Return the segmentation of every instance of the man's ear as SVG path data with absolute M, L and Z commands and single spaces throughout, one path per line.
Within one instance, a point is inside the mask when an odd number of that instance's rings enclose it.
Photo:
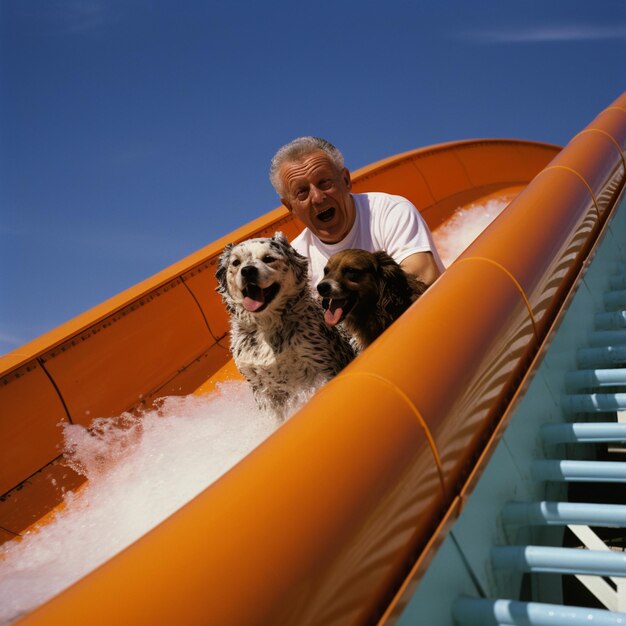
M 280 200 L 283 205 L 291 212 L 292 212 L 292 210 L 291 206 L 287 200 L 286 198 L 281 197 Z
M 348 189 L 349 190 L 350 190 L 352 186 L 351 177 L 349 170 L 347 168 L 343 168 L 341 174 Z

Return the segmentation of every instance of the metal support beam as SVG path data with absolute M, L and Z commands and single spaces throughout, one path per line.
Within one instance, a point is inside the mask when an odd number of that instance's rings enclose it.
M 502 508 L 501 519 L 504 524 L 513 526 L 532 525 L 585 525 L 601 527 L 626 527 L 626 505 L 614 505 L 606 504 L 539 501 L 541 502 L 509 502 Z
M 503 546 L 491 548 L 491 562 L 494 569 L 500 570 L 504 569 L 535 573 L 580 574 L 586 575 L 626 577 L 626 553 L 620 552 L 589 550 L 528 545 L 530 546 Z
M 561 399 L 562 410 L 569 414 L 576 413 L 613 412 L 626 410 L 626 393 L 611 393 L 609 394 L 575 394 L 563 395 Z
M 615 368 L 613 369 L 589 369 L 573 371 L 566 373 L 565 378 L 565 388 L 571 391 L 576 391 L 590 388 L 601 387 L 608 387 L 626 385 L 626 368 Z
M 615 311 L 613 312 L 601 312 L 596 314 L 594 318 L 594 324 L 597 329 L 617 329 L 626 328 L 626 311 Z
M 591 482 L 614 482 L 619 483 L 626 482 L 626 462 L 573 461 L 569 460 L 535 460 L 530 468 L 534 479 L 542 481 Z
M 548 444 L 569 443 L 586 443 L 621 442 L 626 441 L 626 424 L 612 422 L 606 423 L 582 423 L 561 424 L 548 424 L 541 427 L 540 431 L 540 435 L 543 441 Z
M 455 600 L 452 609 L 454 620 L 460 626 L 575 626 L 579 625 L 614 626 L 626 624 L 626 613 L 617 613 L 598 609 L 529 602 L 522 602 L 503 599 L 495 600 L 461 596 Z
M 577 356 L 578 366 L 584 368 L 605 367 L 609 367 L 626 365 L 626 346 L 619 346 L 617 347 L 604 347 L 580 348 L 577 352 Z

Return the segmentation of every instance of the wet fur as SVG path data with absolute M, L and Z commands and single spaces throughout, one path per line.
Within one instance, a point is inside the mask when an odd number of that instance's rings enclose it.
M 354 351 L 347 337 L 339 329 L 328 327 L 324 322 L 321 305 L 308 286 L 308 260 L 292 248 L 283 234 L 278 232 L 271 238 L 250 239 L 236 245 L 228 244 L 220 256 L 216 275 L 219 292 L 230 315 L 230 345 L 235 364 L 250 384 L 257 404 L 261 411 L 280 420 L 286 419 L 300 397 L 331 379 L 354 358 Z M 270 291 L 278 287 L 278 292 L 265 308 L 258 312 L 251 312 L 244 307 L 244 297 L 251 273 L 257 285 Z
M 339 322 L 351 334 L 357 352 L 365 349 L 425 291 L 426 285 L 411 275 L 406 273 L 387 253 L 380 251 L 372 253 L 358 249 L 348 249 L 330 256 L 324 271 L 324 278 L 317 287 L 326 309 L 331 298 L 337 301 L 346 300 L 348 309 Z

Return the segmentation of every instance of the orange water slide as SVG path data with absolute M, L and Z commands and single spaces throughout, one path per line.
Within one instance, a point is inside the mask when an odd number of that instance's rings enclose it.
M 123 552 L 23 619 L 24 624 L 88 623 L 343 624 L 384 621 L 417 578 L 461 506 L 486 444 L 502 423 L 567 303 L 569 295 L 625 184 L 626 97 L 624 93 L 561 151 L 550 145 L 508 140 L 454 142 L 400 154 L 353 173 L 354 191 L 388 191 L 412 199 L 434 232 L 460 208 L 496 197 L 513 199 L 505 211 L 402 318 L 264 443 L 199 496 Z M 66 468 L 59 457 L 60 421 L 87 425 L 93 418 L 148 407 L 155 398 L 173 394 L 210 393 L 214 383 L 235 374 L 229 354 L 226 313 L 215 291 L 215 261 L 225 243 L 282 230 L 291 237 L 300 229 L 285 209 L 280 207 L 3 358 L 0 391 L 0 540 L 12 540 L 42 520 L 61 500 L 63 489 L 76 487 L 83 479 Z

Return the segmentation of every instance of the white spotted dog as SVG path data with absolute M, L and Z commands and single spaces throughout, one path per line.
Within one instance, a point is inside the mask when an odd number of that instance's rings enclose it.
M 308 286 L 308 260 L 291 247 L 283 233 L 278 232 L 271 238 L 258 238 L 227 245 L 220 256 L 216 273 L 219 291 L 230 315 L 230 345 L 235 364 L 251 385 L 256 402 L 261 411 L 280 420 L 287 418 L 298 400 L 332 378 L 354 358 L 354 352 L 345 335 L 337 329 L 326 326 L 321 305 Z

